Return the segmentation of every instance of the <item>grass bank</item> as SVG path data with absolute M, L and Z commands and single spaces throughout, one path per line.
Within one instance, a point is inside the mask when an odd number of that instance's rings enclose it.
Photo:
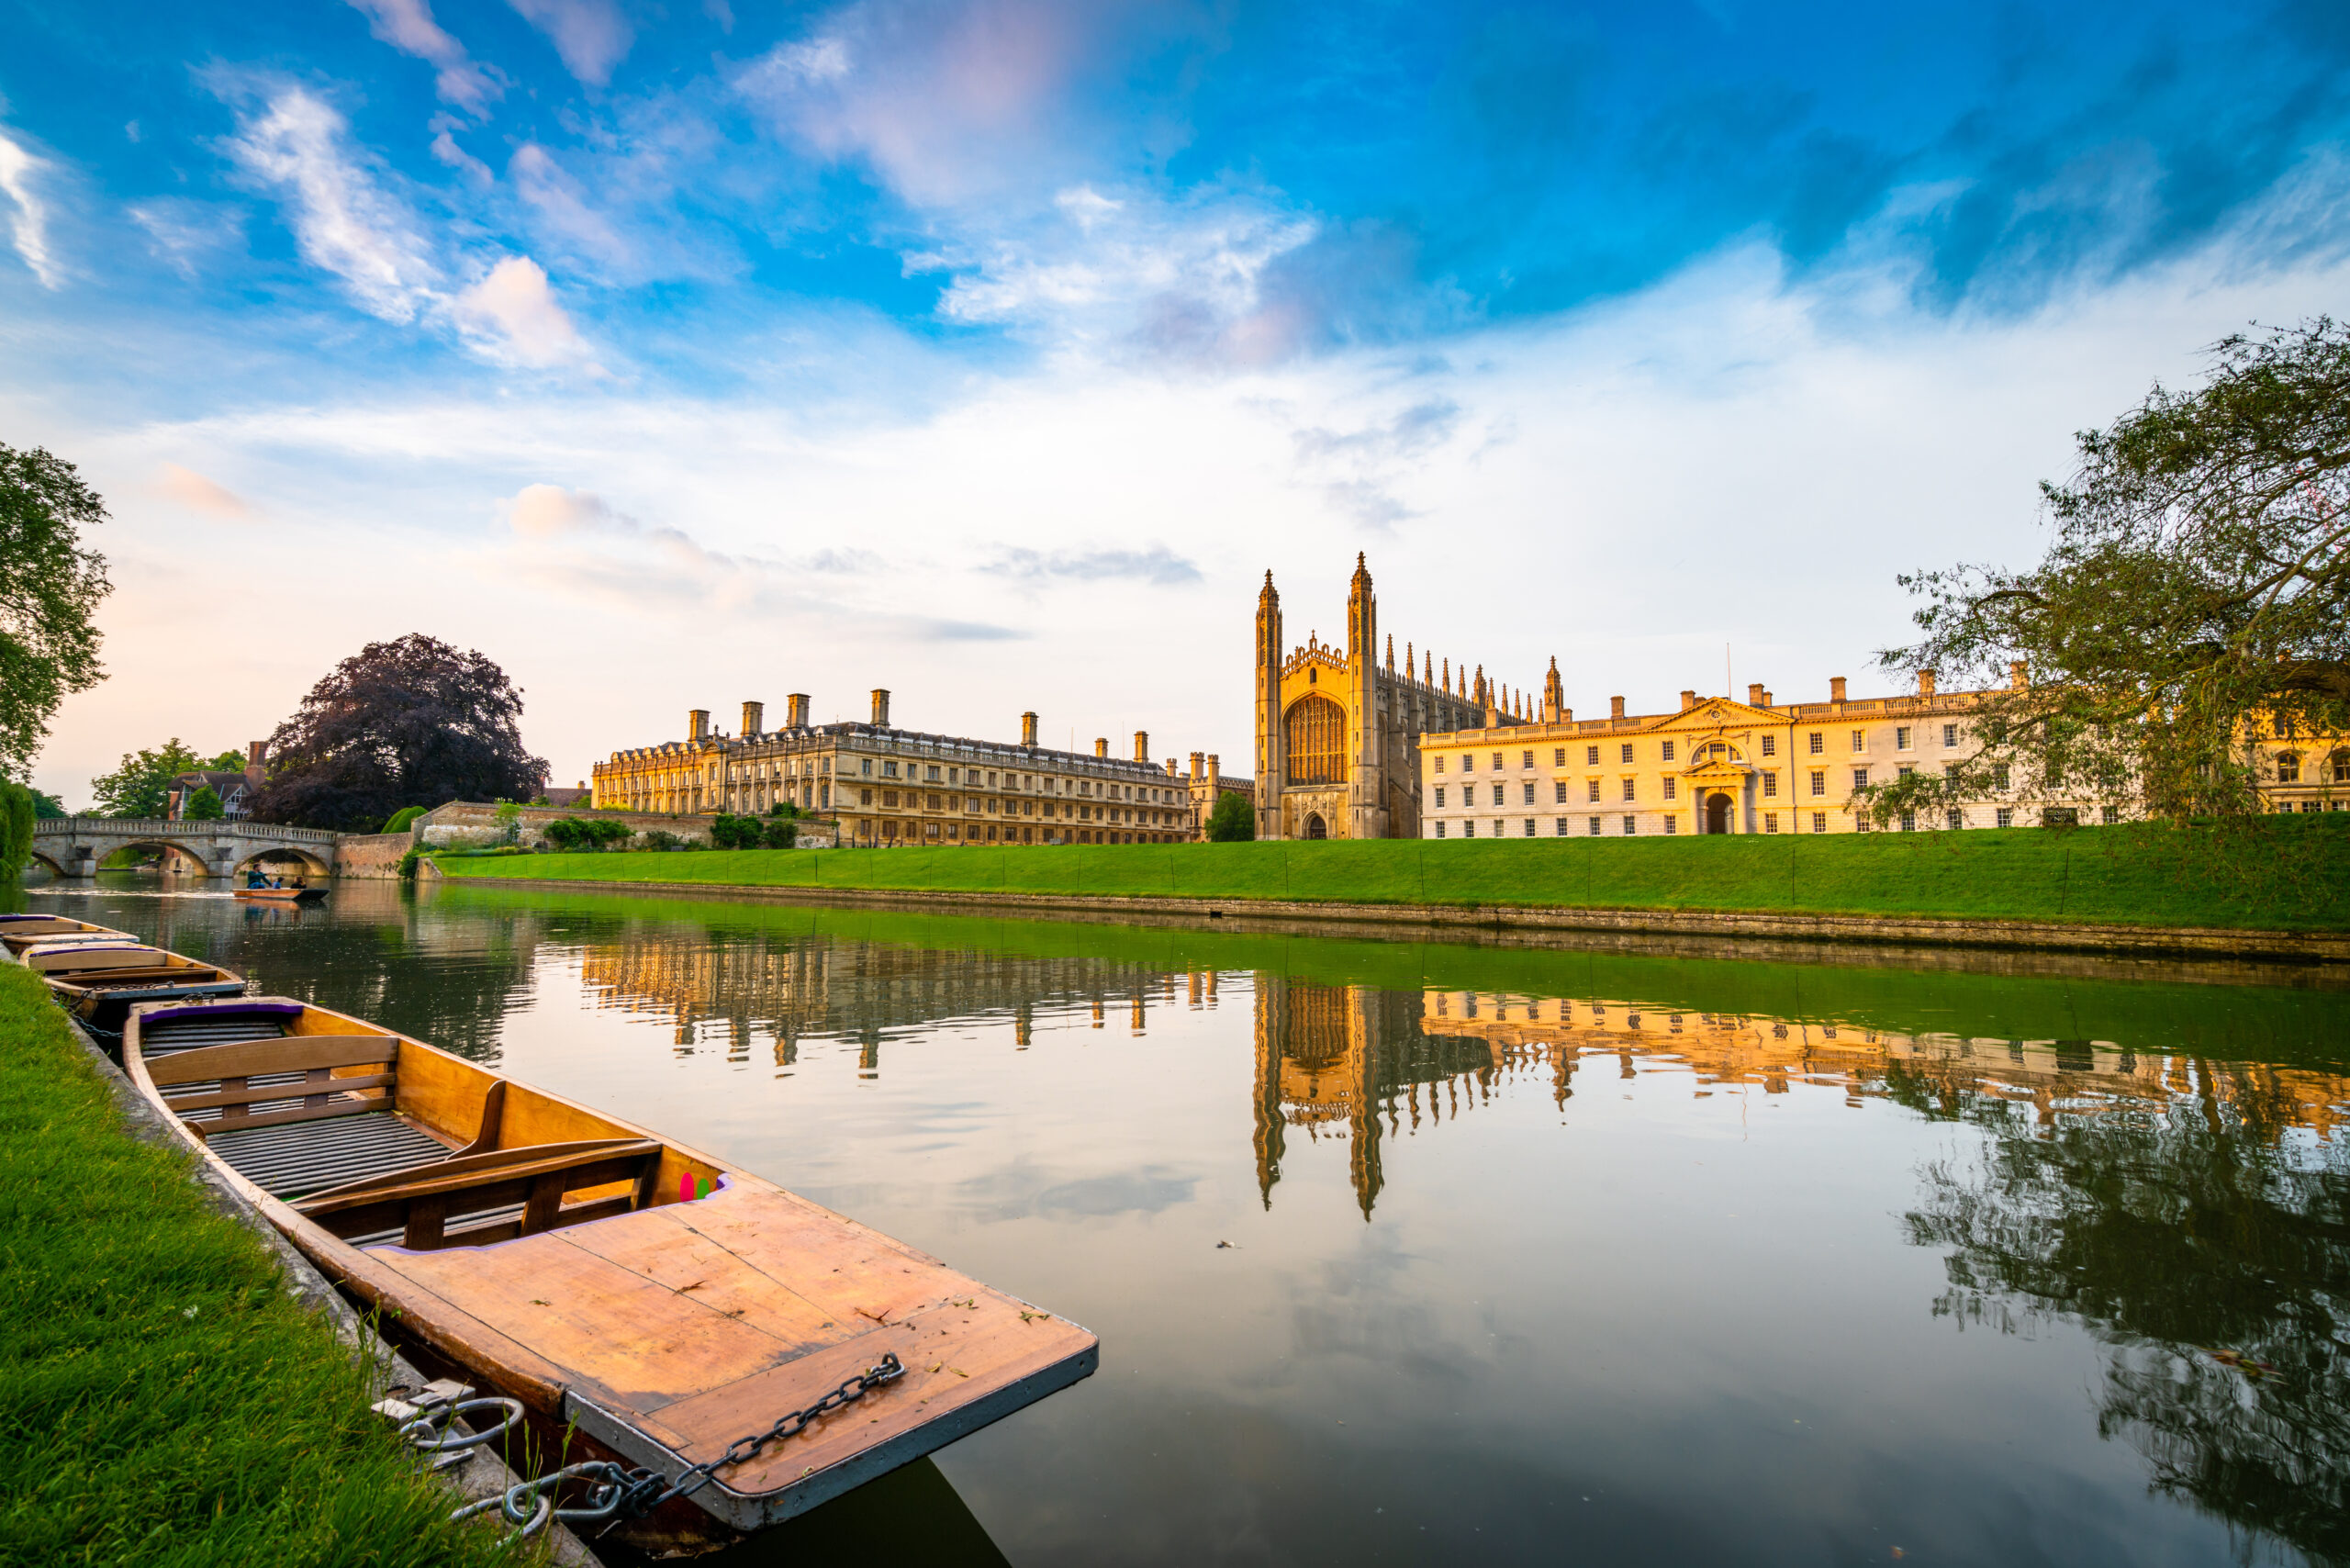
M 2274 930 L 2350 930 L 2350 814 L 2267 819 L 2219 831 L 2138 825 L 2054 831 L 2032 828 L 1942 833 L 1660 838 L 1581 838 L 1455 842 L 1394 841 L 896 850 L 643 852 L 448 858 L 443 875 L 458 879 L 543 879 L 856 890 L 1260 900 L 1955 917 Z
M 452 1495 L 420 1478 L 387 1425 L 371 1413 L 362 1370 L 328 1324 L 286 1296 L 277 1262 L 259 1238 L 207 1205 L 183 1154 L 139 1141 L 121 1127 L 111 1093 L 37 978 L 0 962 L 0 1562 L 49 1564 L 235 1565 L 256 1563 L 417 1565 L 512 1562 L 489 1530 L 447 1524 Z

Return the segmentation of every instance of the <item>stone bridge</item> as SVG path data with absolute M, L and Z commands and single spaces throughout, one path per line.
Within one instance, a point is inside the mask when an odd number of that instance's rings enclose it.
M 103 860 L 123 848 L 160 849 L 165 871 L 212 877 L 239 877 L 257 861 L 271 860 L 274 871 L 325 878 L 336 869 L 338 834 L 334 831 L 263 823 L 241 820 L 185 821 L 76 816 L 36 822 L 32 846 L 34 858 L 63 877 L 94 877 Z

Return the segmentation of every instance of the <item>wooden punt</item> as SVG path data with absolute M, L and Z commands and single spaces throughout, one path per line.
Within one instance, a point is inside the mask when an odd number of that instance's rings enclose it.
M 37 913 L 0 913 L 0 945 L 11 955 L 20 955 L 30 946 L 74 938 L 106 938 L 129 939 L 129 934 L 67 917 Z
M 41 975 L 56 999 L 94 1033 L 109 1039 L 120 1035 L 129 1009 L 137 1002 L 188 1000 L 241 995 L 246 988 L 246 980 L 236 972 L 129 938 L 68 937 L 62 940 L 32 943 L 18 957 L 18 961 Z
M 307 899 L 322 899 L 327 896 L 328 889 L 303 885 L 282 887 L 241 888 L 234 890 L 234 897 L 241 901 L 289 904 Z
M 364 1021 L 282 998 L 134 1007 L 124 1036 L 124 1065 L 138 1089 L 293 1243 L 399 1333 L 461 1369 L 466 1379 L 523 1401 L 548 1429 L 585 1435 L 563 1457 L 609 1457 L 675 1478 L 896 1355 L 904 1375 L 744 1462 L 722 1469 L 690 1502 L 671 1501 L 654 1523 L 655 1534 L 720 1539 L 784 1520 L 1090 1375 L 1099 1363 L 1094 1335 L 727 1162 Z

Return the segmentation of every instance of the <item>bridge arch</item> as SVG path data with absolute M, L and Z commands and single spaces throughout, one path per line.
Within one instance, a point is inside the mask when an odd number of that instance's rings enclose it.
M 70 874 L 62 864 L 36 846 L 30 852 L 30 860 L 47 868 L 54 875 L 62 879 Z
M 303 876 L 324 879 L 331 875 L 331 866 L 307 850 L 293 846 L 271 846 L 258 850 L 236 862 L 232 868 L 231 879 L 241 882 L 252 870 L 260 869 L 269 873 L 274 868 L 293 867 Z
M 211 876 L 212 868 L 197 852 L 188 845 L 162 837 L 133 837 L 107 843 L 103 858 L 128 849 L 160 851 L 162 870 L 168 874 L 200 876 Z

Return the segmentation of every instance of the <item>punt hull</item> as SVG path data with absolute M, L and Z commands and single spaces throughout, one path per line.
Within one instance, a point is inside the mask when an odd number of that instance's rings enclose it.
M 904 1374 L 717 1477 L 690 1498 L 666 1504 L 637 1535 L 709 1543 L 783 1521 L 1091 1374 L 1100 1356 L 1094 1335 L 721 1159 L 359 1019 L 279 999 L 135 1008 L 124 1037 L 124 1065 L 140 1092 L 299 1250 L 431 1357 L 525 1405 L 542 1434 L 576 1434 L 589 1452 L 675 1477 L 895 1354 Z M 401 1230 L 337 1234 L 394 1219 L 377 1195 L 467 1180 L 470 1162 L 532 1161 L 598 1140 L 631 1140 L 647 1163 L 635 1179 L 557 1194 L 544 1227 L 492 1217 L 444 1234 L 439 1210 L 420 1223 L 410 1195 Z M 268 1056 L 172 1058 L 163 1047 L 172 1031 L 230 1025 L 282 1009 L 288 1047 L 331 1040 L 345 1065 L 266 1092 L 304 1097 L 257 1136 L 187 1109 L 221 1094 L 186 1092 L 188 1074 L 274 1059 Z M 248 1151 L 345 1101 L 373 1106 L 386 1137 L 428 1137 L 440 1147 L 420 1164 L 316 1191 Z M 335 1078 L 366 1085 L 343 1094 Z

